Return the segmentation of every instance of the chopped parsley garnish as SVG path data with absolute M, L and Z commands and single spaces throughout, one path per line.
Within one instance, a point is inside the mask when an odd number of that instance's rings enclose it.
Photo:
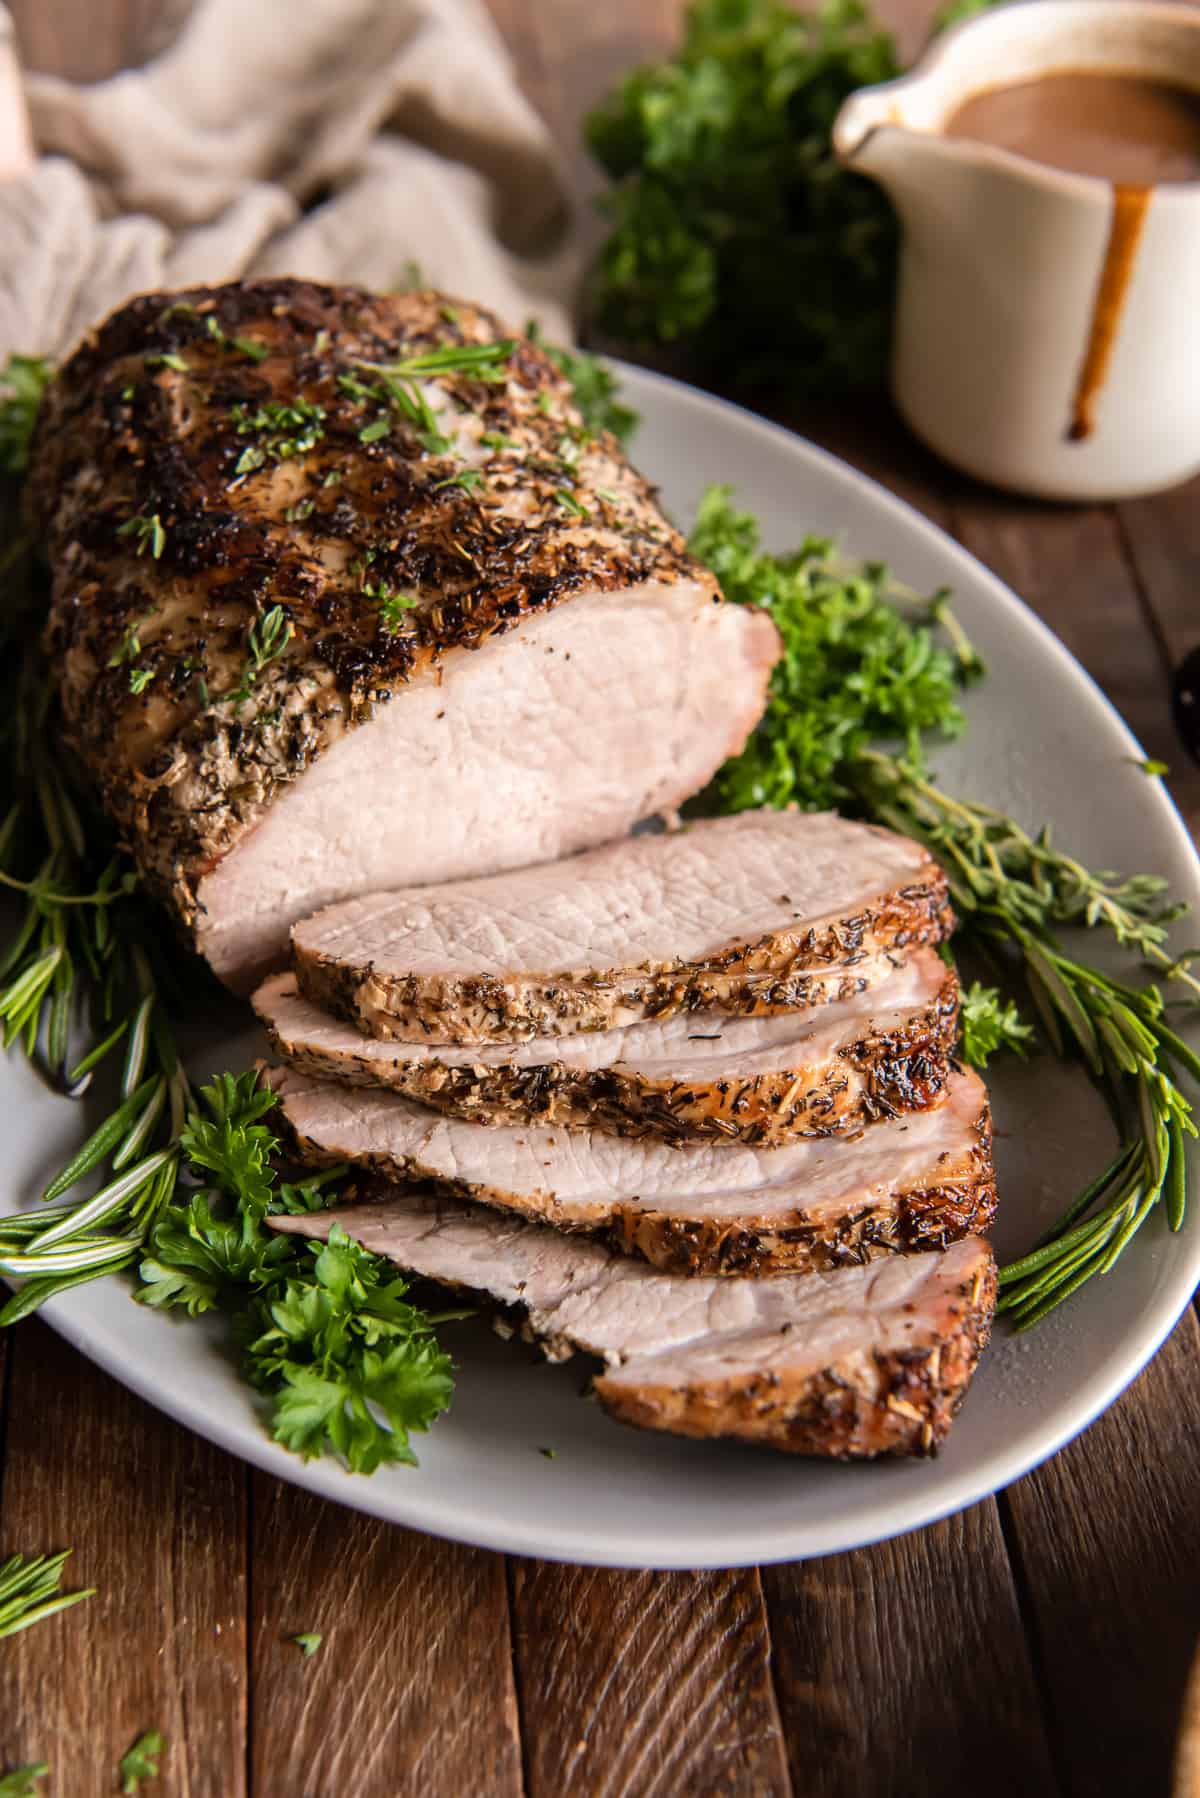
M 154 678 L 154 673 L 152 669 L 144 668 L 131 668 L 129 675 L 129 687 L 131 692 L 136 695 L 141 694 Z
M 166 544 L 166 532 L 158 513 L 148 516 L 140 515 L 131 518 L 118 527 L 116 535 L 120 538 L 131 537 L 134 541 L 137 556 L 141 556 L 148 551 L 155 560 L 160 559 Z
M 259 441 L 244 450 L 235 466 L 235 474 L 242 474 L 262 466 L 267 459 L 282 461 L 308 453 L 320 442 L 324 434 L 325 408 L 319 404 L 300 398 L 291 403 L 268 401 L 250 413 L 241 404 L 233 408 L 232 417 L 238 435 L 255 435 Z
M 359 441 L 365 444 L 369 444 L 380 440 L 389 435 L 391 430 L 391 425 L 389 419 L 385 417 L 378 417 L 359 431 Z
M 140 628 L 140 621 L 127 626 L 118 646 L 109 659 L 107 666 L 111 668 L 117 667 L 124 663 L 136 660 L 141 655 Z
M 586 520 L 590 518 L 590 512 L 579 500 L 575 495 L 565 488 L 560 488 L 555 491 L 554 497 L 558 503 L 581 519 Z
M 49 1763 L 37 1762 L 15 1767 L 0 1774 L 0 1798 L 37 1798 L 37 1788 L 34 1782 L 48 1776 L 50 1771 Z
M 249 698 L 253 686 L 262 670 L 272 661 L 283 653 L 293 633 L 293 626 L 280 605 L 275 604 L 251 625 L 246 640 L 246 656 L 237 687 L 223 697 L 234 705 L 239 705 Z
M 482 445 L 497 451 L 511 449 L 517 447 L 515 440 L 501 433 L 488 431 L 481 434 L 479 440 Z
M 49 361 L 40 357 L 12 354 L 0 372 L 0 471 L 18 476 L 27 468 L 31 438 L 42 397 L 53 375 L 53 368 Z
M 387 634 L 394 635 L 399 631 L 404 621 L 405 614 L 416 608 L 418 603 L 415 597 L 396 592 L 381 595 L 379 603 L 380 628 Z
M 119 1764 L 118 1775 L 121 1782 L 121 1791 L 127 1798 L 139 1792 L 142 1781 L 157 1778 L 159 1774 L 159 1762 L 167 1746 L 165 1737 L 158 1730 L 150 1730 L 140 1735 L 122 1757 Z
M 288 1639 L 300 1648 L 305 1659 L 315 1655 L 323 1643 L 323 1635 L 319 1632 L 303 1632 L 292 1636 Z
M 145 359 L 145 365 L 148 369 L 163 366 L 182 373 L 189 372 L 189 365 L 181 354 L 171 351 L 148 354 Z
M 285 510 L 284 515 L 285 521 L 291 523 L 302 522 L 311 516 L 315 507 L 315 502 L 312 497 L 306 497 L 296 502 Z

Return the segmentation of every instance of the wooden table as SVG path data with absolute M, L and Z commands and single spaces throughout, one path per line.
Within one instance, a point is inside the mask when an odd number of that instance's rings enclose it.
M 1007 1492 L 937 1526 L 879 1547 L 806 1564 L 704 1574 L 593 1571 L 501 1557 L 420 1537 L 323 1503 L 231 1460 L 132 1397 L 33 1320 L 0 1344 L 0 1551 L 75 1545 L 73 1577 L 101 1589 L 86 1606 L 0 1646 L 0 1767 L 45 1756 L 60 1798 L 110 1793 L 117 1757 L 142 1729 L 161 1728 L 171 1746 L 156 1792 L 199 1798 L 459 1798 L 794 1793 L 799 1798 L 1033 1798 L 1163 1794 L 1200 1608 L 1200 1339 L 1190 1310 L 1151 1367 L 1085 1436 Z M 1200 782 L 1173 737 L 1166 700 L 1168 667 L 1200 638 L 1200 485 L 1116 508 L 1054 508 L 997 497 L 940 467 L 874 405 L 867 416 L 791 420 L 911 499 L 1012 584 L 1081 658 L 1148 746 L 1180 771 L 1172 790 L 1194 830 L 1200 823 Z M 678 8 L 663 0 L 491 0 L 529 90 L 573 159 L 581 191 L 596 184 L 578 149 L 578 117 L 623 69 L 673 40 Z M 29 62 L 92 78 L 136 55 L 159 0 L 10 0 Z M 907 50 L 918 46 L 928 5 L 889 9 Z M 286 1638 L 301 1629 L 324 1632 L 324 1649 L 309 1661 Z

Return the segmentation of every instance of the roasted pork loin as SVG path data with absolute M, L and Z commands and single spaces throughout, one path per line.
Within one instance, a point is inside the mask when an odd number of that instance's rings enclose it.
M 352 1163 L 397 1181 L 419 1183 L 452 1198 L 475 1200 L 567 1231 L 597 1233 L 613 1246 L 672 1272 L 739 1275 L 796 1272 L 860 1261 L 899 1250 L 937 1248 L 990 1224 L 995 1204 L 988 1109 L 983 1085 L 973 1073 L 952 1074 L 943 1105 L 871 1126 L 855 1138 L 799 1139 L 768 1150 L 723 1143 L 684 1145 L 548 1127 L 489 1127 L 439 1116 L 393 1094 L 321 1083 L 286 1067 L 265 1076 L 280 1098 L 279 1123 L 304 1159 L 317 1164 Z
M 637 1426 L 694 1437 L 735 1437 L 797 1453 L 844 1459 L 933 1452 L 949 1428 L 988 1334 L 995 1298 L 995 1268 L 988 1244 L 972 1236 L 937 1254 L 895 1257 L 868 1266 L 773 1280 L 683 1279 L 654 1271 L 586 1241 L 487 1213 L 410 1195 L 318 1213 L 271 1218 L 275 1229 L 324 1240 L 335 1222 L 368 1249 L 423 1277 L 484 1295 L 523 1314 L 526 1329 L 555 1359 L 578 1349 L 606 1361 L 594 1391 L 612 1416 Z
M 27 504 L 54 576 L 49 646 L 60 677 L 62 726 L 147 878 L 221 976 L 242 988 L 283 958 L 290 923 L 346 895 L 505 870 L 610 840 L 695 791 L 745 739 L 761 714 L 778 635 L 766 614 L 722 603 L 713 577 L 694 562 L 612 437 L 587 433 L 557 366 L 532 343 L 506 340 L 491 315 L 426 293 L 386 297 L 285 279 L 139 297 L 110 318 L 68 361 L 46 395 L 33 446 Z
M 717 1012 L 680 1012 L 617 1030 L 535 1039 L 516 1045 L 467 1047 L 370 1039 L 315 1007 L 300 994 L 293 975 L 273 976 L 253 998 L 277 1052 L 300 1071 L 357 1085 L 385 1087 L 442 1111 L 483 1124 L 542 1123 L 567 1127 L 591 1127 L 676 1140 L 736 1140 L 763 1146 L 799 1136 L 832 1134 L 937 1102 L 946 1082 L 957 1026 L 957 981 L 935 951 L 917 948 L 904 959 L 860 963 L 847 997 L 788 1013 L 736 1018 Z
M 832 814 L 756 811 L 692 824 L 681 831 L 628 838 L 556 865 L 530 867 L 504 876 L 367 896 L 331 907 L 295 926 L 294 963 L 305 996 L 374 1035 L 463 1044 L 513 1041 L 528 1037 L 618 1027 L 672 1010 L 709 1008 L 760 1013 L 793 1008 L 844 990 L 827 972 L 851 973 L 858 962 L 900 945 L 939 941 L 951 925 L 945 877 L 926 851 L 905 837 Z

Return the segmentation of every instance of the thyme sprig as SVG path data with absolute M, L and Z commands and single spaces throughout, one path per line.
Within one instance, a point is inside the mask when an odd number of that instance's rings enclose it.
M 883 568 L 839 565 L 825 541 L 808 538 L 797 552 L 775 557 L 761 550 L 756 520 L 734 509 L 727 489 L 714 488 L 702 502 L 689 547 L 718 573 L 726 598 L 769 608 L 784 641 L 764 723 L 741 754 L 723 766 L 708 797 L 723 811 L 754 805 L 843 806 L 923 842 L 946 870 L 963 940 L 973 941 L 1026 987 L 1029 1008 L 1056 1053 L 1079 1055 L 1108 1098 L 1119 1133 L 1118 1152 L 1031 1252 L 1001 1271 L 1002 1305 L 1019 1329 L 1034 1324 L 1089 1279 L 1106 1273 L 1158 1205 L 1172 1231 L 1180 1229 L 1185 1207 L 1184 1147 L 1197 1125 L 1180 1077 L 1200 1081 L 1200 1060 L 1166 1022 L 1167 1001 L 1159 984 L 1136 988 L 1068 952 L 1059 933 L 1072 926 L 1104 932 L 1194 1002 L 1200 995 L 1192 954 L 1172 955 L 1166 932 L 1179 913 L 1158 877 L 1091 870 L 1055 844 L 1048 829 L 1032 832 L 994 808 L 947 794 L 930 779 L 922 754 L 931 733 L 954 737 L 963 727 L 957 687 L 980 672 L 978 657 L 940 594 L 927 604 L 899 589 Z M 972 986 L 965 995 L 962 1050 L 979 1065 L 1002 1046 L 1024 1053 L 1032 1035 L 1027 1017 L 994 989 Z M 938 626 L 951 639 L 948 651 L 933 636 Z M 904 745 L 899 754 L 878 745 L 889 738 Z
M 236 687 L 222 697 L 236 707 L 249 699 L 254 685 L 262 671 L 284 652 L 293 634 L 294 627 L 281 605 L 276 604 L 251 623 L 246 638 L 246 655 Z

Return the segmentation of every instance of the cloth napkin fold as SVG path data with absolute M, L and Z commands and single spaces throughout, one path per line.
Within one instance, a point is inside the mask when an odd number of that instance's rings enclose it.
M 18 69 L 9 16 L 0 0 L 0 360 L 13 350 L 59 358 L 96 322 L 137 291 L 273 274 L 352 282 L 382 290 L 424 283 L 493 307 L 511 327 L 534 315 L 553 338 L 570 337 L 568 302 L 578 271 L 562 172 L 548 133 L 520 92 L 507 53 L 481 0 L 202 0 L 169 8 L 169 42 L 145 65 L 89 87 Z

